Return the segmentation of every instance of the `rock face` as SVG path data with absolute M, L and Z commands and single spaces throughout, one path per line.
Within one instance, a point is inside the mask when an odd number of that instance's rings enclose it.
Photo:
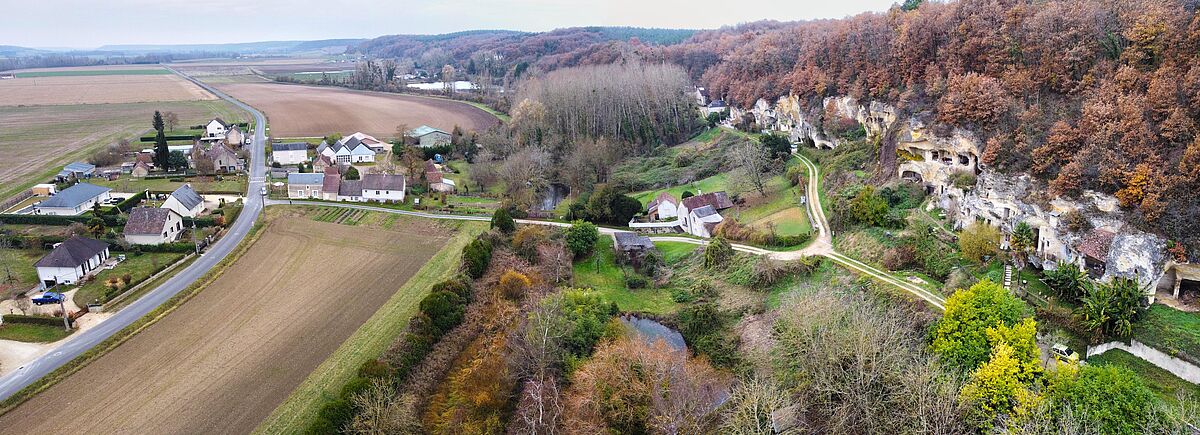
M 1029 260 L 1035 267 L 1053 269 L 1059 261 L 1097 267 L 1099 260 L 1088 261 L 1077 247 L 1087 234 L 1073 234 L 1061 218 L 1067 212 L 1080 212 L 1093 227 L 1115 233 L 1103 264 L 1102 280 L 1118 276 L 1136 277 L 1144 286 L 1152 287 L 1162 277 L 1166 260 L 1164 239 L 1141 231 L 1126 223 L 1114 197 L 1096 192 L 1085 192 L 1079 201 L 1060 199 L 1038 201 L 1034 200 L 1046 188 L 1028 175 L 1008 176 L 987 169 L 978 161 L 984 149 L 979 139 L 970 131 L 955 128 L 947 135 L 937 135 L 918 117 L 901 117 L 896 107 L 880 102 L 862 103 L 848 96 L 825 98 L 820 108 L 810 108 L 796 96 L 784 96 L 772 103 L 760 98 L 751 109 L 731 108 L 733 120 L 749 115 L 764 129 L 785 132 L 794 143 L 806 139 L 819 148 L 836 148 L 840 141 L 821 129 L 820 117 L 827 108 L 837 116 L 853 119 L 862 125 L 870 138 L 893 138 L 896 146 L 898 177 L 922 184 L 934 197 L 934 203 L 954 218 L 958 228 L 978 220 L 999 227 L 1005 235 L 1002 247 L 1007 249 L 1009 235 L 1018 223 L 1025 222 L 1034 229 L 1036 237 L 1035 253 Z M 974 174 L 977 178 L 975 186 L 964 190 L 954 186 L 953 179 L 959 173 Z

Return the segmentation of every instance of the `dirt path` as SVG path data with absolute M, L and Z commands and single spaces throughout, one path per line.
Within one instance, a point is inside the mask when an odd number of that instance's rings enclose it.
M 314 369 L 445 243 L 446 237 L 414 223 L 389 231 L 318 222 L 305 218 L 282 218 L 271 221 L 265 233 L 236 264 L 198 295 L 165 318 L 60 383 L 0 417 L 0 433 L 248 433 Z

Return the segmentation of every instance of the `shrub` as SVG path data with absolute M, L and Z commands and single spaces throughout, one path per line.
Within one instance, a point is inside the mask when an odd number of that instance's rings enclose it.
M 631 273 L 626 276 L 625 280 L 626 286 L 630 289 L 638 289 L 645 288 L 648 283 L 648 279 L 644 276 L 640 274 L 636 273 Z
M 63 318 L 40 315 L 29 315 L 7 314 L 2 316 L 3 323 L 25 324 L 29 324 L 51 326 L 63 326 Z
M 906 269 L 910 268 L 916 264 L 916 249 L 911 245 L 903 245 L 894 247 L 888 249 L 884 254 L 881 261 L 883 266 L 889 270 L 894 271 Z
M 505 297 L 510 300 L 518 300 L 524 296 L 526 290 L 530 287 L 532 283 L 529 277 L 519 272 L 510 269 L 504 272 L 500 278 L 497 285 L 497 290 Z
M 705 249 L 705 254 L 704 266 L 709 269 L 724 265 L 733 254 L 732 246 L 722 237 L 717 237 L 712 239 Z
M 495 211 L 491 219 L 490 228 L 497 229 L 506 234 L 511 234 L 516 230 L 516 225 L 507 208 L 501 207 Z
M 361 365 L 357 372 L 358 376 L 365 378 L 382 378 L 391 374 L 391 369 L 387 364 L 377 359 L 369 359 Z
M 594 224 L 580 220 L 574 220 L 572 224 L 566 231 L 566 244 L 576 258 L 582 258 L 592 253 L 596 243 L 599 239 L 599 233 L 598 229 Z
M 549 236 L 548 230 L 544 226 L 538 225 L 526 225 L 517 230 L 512 239 L 512 246 L 515 253 L 532 264 L 536 264 L 538 259 L 537 247 L 545 242 Z
M 479 278 L 483 276 L 490 262 L 492 251 L 492 243 L 482 238 L 478 238 L 463 248 L 463 265 L 468 274 L 472 278 Z
M 435 335 L 440 336 L 461 322 L 464 315 L 465 300 L 456 294 L 448 291 L 439 291 L 428 295 L 420 301 L 419 308 L 421 313 L 427 315 Z
M 956 292 L 947 300 L 945 313 L 935 326 L 932 335 L 931 349 L 940 356 L 944 362 L 965 371 L 973 370 L 990 358 L 991 350 L 987 337 L 987 330 L 1000 325 L 1011 326 L 1017 324 L 1026 314 L 1025 304 L 999 285 L 986 279 L 977 283 L 968 289 Z
M 963 257 L 976 263 L 982 264 L 986 258 L 994 257 L 998 252 L 1000 243 L 1001 235 L 997 228 L 980 222 L 976 222 L 969 225 L 960 232 L 958 241 L 959 247 Z
M 968 190 L 974 187 L 977 181 L 977 177 L 975 174 L 968 172 L 956 172 L 950 176 L 951 183 L 956 187 L 964 190 Z
M 459 278 L 455 278 L 443 281 L 442 281 L 433 285 L 430 292 L 436 292 L 445 291 L 457 294 L 465 300 L 469 300 L 471 296 L 471 289 L 469 281 Z
M 1054 270 L 1046 270 L 1043 274 L 1043 280 L 1051 290 L 1055 292 L 1059 297 L 1069 301 L 1076 301 L 1086 294 L 1088 279 L 1087 274 L 1076 264 L 1059 261 Z

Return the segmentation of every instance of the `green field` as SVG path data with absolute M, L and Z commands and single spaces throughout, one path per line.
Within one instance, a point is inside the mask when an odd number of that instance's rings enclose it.
M 683 242 L 673 242 L 661 241 L 654 243 L 657 249 L 662 253 L 664 262 L 669 265 L 674 264 L 685 258 L 700 248 L 700 245 Z
M 481 223 L 462 223 L 457 234 L 412 277 L 349 338 L 298 386 L 259 426 L 254 432 L 260 434 L 282 434 L 302 433 L 325 402 L 337 398 L 343 385 L 353 377 L 360 366 L 369 359 L 378 357 L 406 327 L 409 319 L 415 311 L 418 303 L 435 283 L 447 279 L 457 272 L 462 248 L 487 227 Z
M 11 323 L 0 324 L 0 339 L 34 343 L 45 343 L 58 341 L 70 335 L 74 330 L 67 330 L 62 326 L 54 326 L 35 324 Z
M 16 290 L 25 290 L 38 284 L 38 276 L 34 265 L 46 252 L 39 250 L 13 249 L 0 249 L 0 288 L 10 287 L 9 274 L 11 272 L 11 289 Z M 0 299 L 9 295 L 0 294 Z
M 183 181 L 171 181 L 171 178 L 151 178 L 141 179 L 132 177 L 124 173 L 120 178 L 111 181 L 98 179 L 90 182 L 100 186 L 112 188 L 114 191 L 132 193 L 148 190 L 155 191 L 172 191 L 185 184 L 190 184 L 193 189 L 200 193 L 215 192 L 244 192 L 248 189 L 247 179 L 244 175 L 222 176 L 222 180 L 217 180 L 213 177 L 194 177 L 188 178 Z
M 1194 397 L 1200 397 L 1200 386 L 1179 378 L 1171 373 L 1120 349 L 1114 349 L 1088 359 L 1088 363 L 1099 365 L 1113 365 L 1128 368 L 1143 378 L 1147 385 L 1165 401 L 1169 403 L 1176 403 L 1178 393 L 1189 393 Z
M 616 303 L 622 312 L 642 312 L 658 314 L 673 312 L 678 306 L 671 298 L 670 292 L 664 289 L 629 289 L 625 283 L 625 276 L 620 266 L 616 264 L 612 238 L 603 234 L 595 247 L 595 253 L 591 256 L 574 263 L 574 287 L 591 288 L 596 290 L 607 299 Z
M 53 77 L 68 76 L 98 76 L 121 75 L 162 75 L 171 74 L 173 73 L 165 69 L 157 68 L 139 69 L 117 70 L 106 69 L 86 70 L 41 71 L 25 72 L 14 73 L 16 78 Z
M 81 286 L 74 295 L 73 300 L 77 306 L 83 306 L 90 303 L 97 302 L 103 303 L 122 292 L 146 279 L 158 271 L 174 263 L 185 255 L 178 253 L 146 253 L 139 255 L 126 254 L 128 258 L 113 269 L 100 271 L 93 280 Z M 112 277 L 119 278 L 125 274 L 130 274 L 132 279 L 129 287 L 125 287 L 115 292 L 109 292 L 109 288 L 105 286 L 105 281 Z
M 1166 353 L 1177 356 L 1190 361 L 1200 361 L 1200 313 L 1190 313 L 1177 310 L 1161 304 L 1155 304 L 1148 309 L 1141 320 L 1135 322 L 1134 327 L 1133 338 Z

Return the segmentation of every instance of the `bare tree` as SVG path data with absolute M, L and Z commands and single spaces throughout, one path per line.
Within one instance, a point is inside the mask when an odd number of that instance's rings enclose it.
M 736 168 L 732 175 L 740 181 L 749 185 L 761 195 L 766 195 L 765 189 L 767 180 L 778 166 L 772 160 L 767 149 L 756 142 L 751 140 L 746 140 L 730 147 L 728 153 L 729 160 Z
M 456 72 L 454 67 L 446 63 L 441 70 L 441 77 L 443 84 L 443 89 L 446 94 L 451 94 L 455 91 L 454 87 L 455 75 Z
M 163 119 L 164 123 L 168 130 L 175 130 L 178 125 L 179 121 L 179 116 L 174 112 L 168 111 L 163 113 Z
M 16 308 L 21 311 L 22 315 L 28 315 L 33 306 L 32 302 L 30 297 L 26 295 L 20 295 L 15 301 Z

